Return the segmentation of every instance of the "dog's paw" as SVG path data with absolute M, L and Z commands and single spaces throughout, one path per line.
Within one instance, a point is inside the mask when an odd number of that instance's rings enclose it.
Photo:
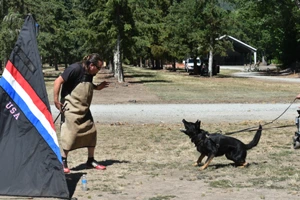
M 241 165 L 237 167 L 239 168 L 245 168 L 249 166 L 249 163 L 246 162 Z
M 199 168 L 199 171 L 202 171 L 206 169 L 206 168 L 207 167 L 203 166 Z
M 200 165 L 201 164 L 196 162 L 192 165 L 196 167 Z

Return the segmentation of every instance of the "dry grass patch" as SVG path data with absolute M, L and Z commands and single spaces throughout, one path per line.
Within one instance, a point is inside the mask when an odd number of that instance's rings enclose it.
M 96 151 L 96 158 L 108 167 L 106 171 L 78 169 L 86 160 L 86 150 L 77 150 L 69 154 L 70 165 L 73 169 L 72 173 L 83 173 L 87 172 L 89 192 L 85 193 L 80 190 L 80 184 L 75 190 L 74 196 L 85 198 L 98 199 L 149 199 L 180 199 L 184 197 L 186 190 L 194 190 L 198 185 L 202 190 L 196 192 L 198 196 L 209 196 L 211 191 L 218 191 L 214 188 L 239 191 L 249 188 L 294 195 L 297 194 L 300 179 L 299 172 L 300 165 L 299 159 L 300 151 L 291 149 L 292 137 L 296 127 L 263 130 L 262 136 L 258 146 L 248 152 L 247 160 L 251 165 L 243 169 L 234 167 L 232 162 L 223 157 L 215 158 L 207 170 L 201 171 L 192 165 L 199 155 L 196 149 L 187 136 L 179 131 L 183 124 L 149 124 L 145 125 L 139 124 L 132 125 L 128 124 L 119 125 L 97 124 L 98 132 L 98 145 Z M 226 132 L 237 130 L 258 125 L 258 122 L 228 123 L 211 124 L 203 122 L 202 127 L 213 132 L 219 129 Z M 244 132 L 233 135 L 247 144 L 253 137 L 256 132 Z M 291 122 L 280 122 L 272 126 L 286 124 Z M 257 198 L 261 198 L 261 194 Z
M 138 80 L 137 82 L 142 83 L 161 98 L 163 102 L 176 103 L 253 103 L 290 103 L 299 92 L 297 87 L 298 83 L 291 83 L 267 81 L 253 78 L 248 78 L 234 77 L 229 75 L 235 71 L 229 70 L 221 70 L 221 73 L 211 78 L 189 75 L 185 72 L 178 70 L 178 72 L 172 72 L 161 70 L 155 70 L 130 67 L 125 67 L 125 73 L 133 77 Z

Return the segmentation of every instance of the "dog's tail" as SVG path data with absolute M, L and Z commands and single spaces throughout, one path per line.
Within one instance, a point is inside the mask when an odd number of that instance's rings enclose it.
M 252 141 L 248 144 L 246 144 L 246 146 L 247 150 L 248 150 L 256 146 L 258 143 L 260 139 L 262 131 L 262 127 L 260 124 L 259 127 Z

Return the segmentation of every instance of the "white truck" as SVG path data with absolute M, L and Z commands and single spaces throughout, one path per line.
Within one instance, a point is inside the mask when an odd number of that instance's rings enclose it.
M 193 72 L 194 70 L 194 60 L 193 58 L 189 58 L 184 61 L 185 65 L 185 68 L 186 72 Z M 196 63 L 199 68 L 201 65 L 201 61 L 199 57 L 197 57 L 197 59 Z

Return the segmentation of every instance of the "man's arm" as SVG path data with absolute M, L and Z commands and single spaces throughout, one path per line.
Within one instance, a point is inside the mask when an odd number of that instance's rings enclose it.
M 53 95 L 54 93 L 54 103 L 57 109 L 61 111 L 62 111 L 61 108 L 62 110 L 62 105 L 60 101 L 59 100 L 59 94 L 61 87 L 64 82 L 64 80 L 60 75 L 54 82 L 54 88 L 53 93 L 54 91 Z

